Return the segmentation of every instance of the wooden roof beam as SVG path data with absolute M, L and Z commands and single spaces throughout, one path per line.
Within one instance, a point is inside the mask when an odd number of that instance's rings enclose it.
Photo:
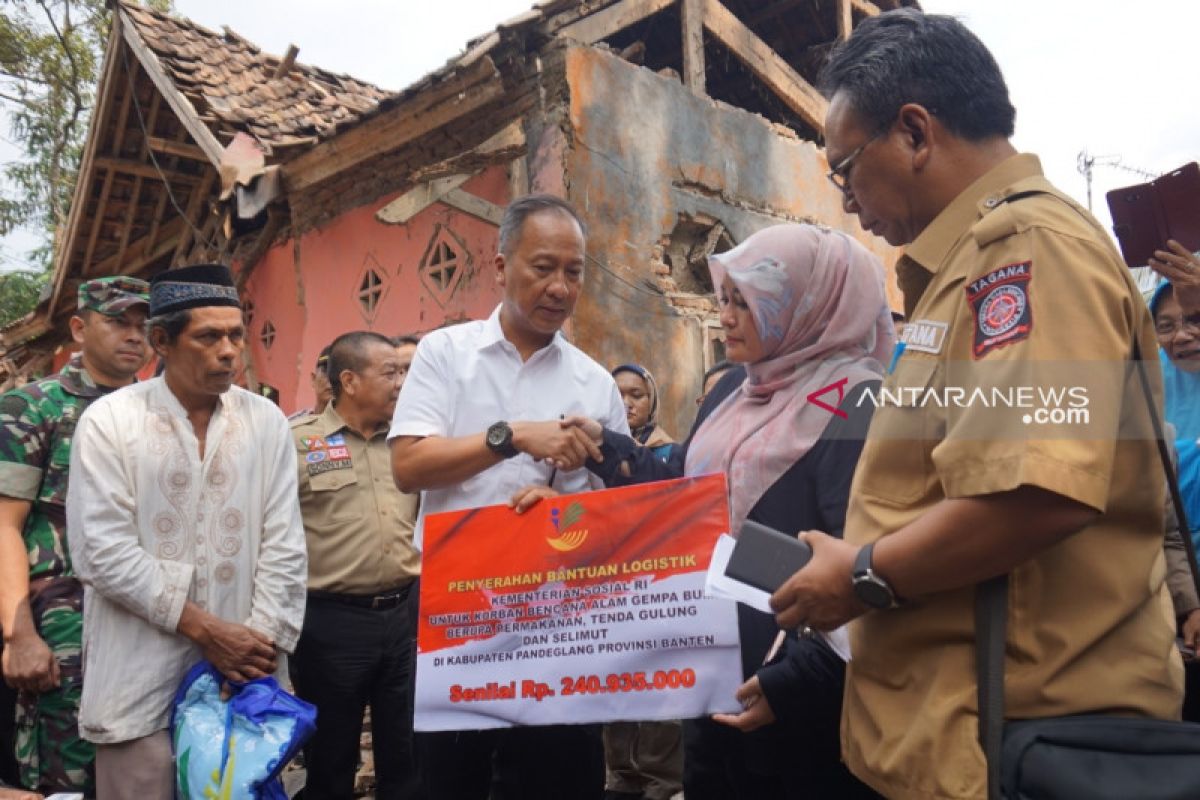
M 73 193 L 65 234 L 54 238 L 54 285 L 48 307 L 47 318 L 53 315 L 53 311 L 61 296 L 64 280 L 71 267 L 77 239 L 80 235 L 86 215 L 92 183 L 92 161 L 98 149 L 100 136 L 107 119 L 114 98 L 118 61 L 118 51 L 121 46 L 120 21 L 115 19 L 106 49 L 98 90 L 98 103 L 89 122 L 84 152 Z
M 876 16 L 882 13 L 880 7 L 870 0 L 850 0 L 850 4 L 855 11 L 866 16 Z
M 154 165 L 135 160 L 110 157 L 97 157 L 94 162 L 97 168 L 143 178 L 148 178 L 158 181 L 164 178 L 181 183 L 194 184 L 200 182 L 201 176 L 164 169 L 160 172 Z
M 131 233 L 139 212 L 139 208 L 143 185 L 144 177 L 139 175 L 135 179 L 130 198 L 130 202 L 120 236 L 118 251 L 118 261 L 122 260 L 128 246 Z M 147 135 L 144 135 L 139 151 L 139 158 L 143 159 L 150 155 L 148 138 L 148 134 L 155 132 L 159 112 L 162 105 L 162 96 L 155 91 L 153 98 L 150 111 L 146 121 L 146 127 Z
M 706 71 L 703 28 L 704 24 L 704 0 L 680 0 L 681 4 L 683 56 L 683 79 L 686 86 L 695 93 L 703 95 L 706 91 L 705 76 Z
M 162 226 L 160 241 L 151 243 L 149 236 L 143 236 L 130 244 L 124 257 L 129 260 L 123 261 L 122 254 L 116 253 L 97 263 L 95 271 L 99 274 L 116 274 L 119 269 L 121 274 L 136 275 L 146 268 L 152 262 L 167 255 L 176 247 L 185 225 L 183 218 L 178 216 L 170 222 Z
M 844 41 L 848 39 L 853 29 L 852 10 L 852 0 L 837 0 L 836 8 L 838 39 Z
M 196 226 L 196 219 L 211 191 L 216 172 L 209 170 L 205 174 L 200 184 L 193 189 L 184 213 L 185 227 L 179 237 L 171 260 L 173 264 L 178 264 L 190 245 Z
M 283 178 L 285 190 L 290 193 L 302 191 L 378 155 L 394 151 L 405 144 L 434 131 L 502 97 L 505 90 L 491 57 L 484 57 L 442 84 L 419 93 L 395 106 L 306 151 L 283 165 Z
M 718 0 L 705 0 L 704 26 L 721 42 L 760 80 L 776 94 L 795 113 L 818 132 L 822 132 L 828 103 L 823 96 L 768 45 Z
M 170 189 L 169 185 L 160 183 L 161 189 L 152 219 L 149 235 L 149 246 L 153 247 L 162 223 L 169 196 Z M 172 144 L 182 144 L 187 135 L 186 129 L 181 124 L 174 133 L 175 141 L 167 140 Z M 173 156 L 168 167 L 172 168 L 178 165 L 178 157 Z M 206 166 L 207 170 L 212 168 Z
M 118 7 L 118 16 L 124 39 L 158 90 L 166 100 L 180 121 L 187 129 L 193 140 L 205 153 L 209 162 L 215 167 L 219 164 L 223 148 L 213 134 L 198 117 L 196 110 L 170 79 L 156 56 L 141 39 L 134 26 L 128 19 L 126 14 Z
M 602 40 L 682 0 L 619 0 L 619 2 L 561 28 L 557 31 L 558 35 L 586 44 L 592 44 Z
M 148 148 L 158 154 L 176 156 L 190 160 L 208 163 L 208 157 L 200 147 L 186 142 L 175 141 L 155 136 L 148 136 L 147 141 Z

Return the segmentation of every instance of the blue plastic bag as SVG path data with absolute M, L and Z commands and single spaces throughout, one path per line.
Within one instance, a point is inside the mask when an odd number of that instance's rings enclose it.
M 286 692 L 270 676 L 245 683 L 229 682 L 235 692 L 226 702 L 220 699 L 220 688 L 225 679 L 210 662 L 202 661 L 190 670 L 176 694 L 172 709 L 171 724 L 175 766 L 177 796 L 185 800 L 287 800 L 279 774 L 315 730 L 316 708 Z

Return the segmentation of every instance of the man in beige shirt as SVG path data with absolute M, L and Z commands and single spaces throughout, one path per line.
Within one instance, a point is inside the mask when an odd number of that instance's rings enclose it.
M 955 19 L 904 9 L 875 16 L 858 27 L 827 65 L 822 82 L 831 100 L 825 127 L 831 178 L 864 228 L 907 250 L 896 267 L 908 324 L 881 391 L 895 397 L 877 408 L 852 486 L 843 542 L 814 531 L 803 533 L 815 557 L 771 599 L 782 625 L 829 629 L 853 619 L 842 732 L 843 756 L 853 773 L 885 796 L 899 800 L 984 798 L 987 786 L 984 755 L 979 746 L 973 611 L 976 584 L 1009 573 L 1005 690 L 1009 719 L 1092 713 L 1168 718 L 1179 715 L 1182 685 L 1163 556 L 1163 477 L 1138 381 L 1126 371 L 1135 339 L 1144 355 L 1154 354 L 1154 330 L 1146 307 L 1112 243 L 1092 217 L 1043 178 L 1037 158 L 1011 146 L 1014 114 L 999 68 L 982 43 Z M 1160 387 L 1158 367 L 1148 363 L 1152 385 Z
M 417 594 L 412 589 L 420 571 L 420 556 L 413 546 L 413 524 L 417 516 L 419 495 L 401 493 L 393 483 L 386 434 L 404 376 L 397 349 L 387 337 L 366 331 L 343 334 L 332 343 L 327 367 L 334 398 L 320 415 L 308 415 L 290 423 L 297 452 L 300 503 L 309 552 L 309 601 L 302 633 L 292 664 L 292 676 L 298 695 L 318 707 L 318 730 L 305 749 L 307 772 L 305 800 L 352 797 L 364 710 L 370 705 L 377 786 L 379 800 L 417 797 L 418 783 L 412 755 L 412 692 Z

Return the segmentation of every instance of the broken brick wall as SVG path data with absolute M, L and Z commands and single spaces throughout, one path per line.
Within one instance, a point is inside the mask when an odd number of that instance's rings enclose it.
M 668 432 L 681 439 L 691 425 L 707 359 L 713 359 L 715 317 L 702 250 L 725 250 L 765 226 L 790 221 L 815 221 L 855 235 L 891 269 L 896 256 L 892 248 L 861 230 L 856 219 L 842 212 L 840 194 L 826 181 L 827 164 L 821 149 L 758 116 L 692 93 L 670 74 L 659 75 L 598 48 L 574 47 L 565 57 L 570 100 L 564 172 L 568 196 L 589 224 L 589 261 L 584 293 L 574 317 L 574 341 L 608 368 L 627 362 L 641 362 L 655 374 L 661 393 L 661 419 Z M 895 294 L 895 281 L 888 275 L 889 292 Z

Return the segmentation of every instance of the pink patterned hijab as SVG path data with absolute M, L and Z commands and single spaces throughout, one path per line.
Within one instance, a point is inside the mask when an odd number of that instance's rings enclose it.
M 688 476 L 723 471 L 727 476 L 730 494 L 731 534 L 737 536 L 744 520 L 762 495 L 813 446 L 834 416 L 826 409 L 807 401 L 810 394 L 846 377 L 846 392 L 861 382 L 881 377 L 894 342 L 894 329 L 884 290 L 882 265 L 862 245 L 843 233 L 811 225 L 787 224 L 762 229 L 733 250 L 710 258 L 709 268 L 718 293 L 726 275 L 743 295 L 765 349 L 765 358 L 747 366 L 747 380 L 711 413 L 694 435 L 687 454 L 685 471 Z M 819 398 L 830 405 L 837 405 L 838 393 L 832 390 Z

